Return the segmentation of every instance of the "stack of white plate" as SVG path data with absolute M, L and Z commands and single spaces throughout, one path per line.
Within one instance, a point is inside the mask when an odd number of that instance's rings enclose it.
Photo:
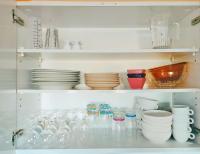
M 152 110 L 148 111 L 144 111 L 142 118 L 142 132 L 144 136 L 145 137 L 149 140 L 154 143 L 162 143 L 167 141 L 171 137 L 172 131 L 172 127 L 171 129 L 172 123 L 172 113 L 166 111 L 158 110 Z
M 78 71 L 63 70 L 43 69 L 33 69 L 32 72 L 32 83 L 34 87 L 41 89 L 72 89 L 72 88 L 80 83 L 80 72 Z

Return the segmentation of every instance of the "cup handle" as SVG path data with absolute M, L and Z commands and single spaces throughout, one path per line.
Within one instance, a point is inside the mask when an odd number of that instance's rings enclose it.
M 194 115 L 194 112 L 191 108 L 189 111 L 189 115 Z
M 188 132 L 192 132 L 192 128 L 190 127 L 188 127 L 187 130 Z
M 195 135 L 192 133 L 190 133 L 189 139 L 194 140 L 195 139 Z
M 194 119 L 193 118 L 189 118 L 189 124 L 193 124 L 194 123 Z
M 141 120 L 137 120 L 136 122 L 137 126 L 138 129 L 142 129 L 142 121 Z

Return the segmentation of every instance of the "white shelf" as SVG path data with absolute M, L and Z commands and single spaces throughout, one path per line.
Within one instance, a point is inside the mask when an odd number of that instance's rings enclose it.
M 18 49 L 17 51 L 21 56 L 36 57 L 40 56 L 47 59 L 63 59 L 74 60 L 72 59 L 81 60 L 94 60 L 98 59 L 107 60 L 120 60 L 124 59 L 131 60 L 136 60 L 140 59 L 144 60 L 149 59 L 163 59 L 169 60 L 173 54 L 174 57 L 192 57 L 193 53 L 195 53 L 199 52 L 198 49 L 190 49 L 182 48 L 184 49 L 178 48 L 180 49 L 146 49 L 120 50 L 117 49 L 115 50 L 72 50 L 68 51 L 64 49 Z
M 140 154 L 146 153 L 150 154 L 154 154 L 159 153 L 157 154 L 163 153 L 163 148 L 118 148 L 116 149 L 111 148 L 107 149 L 46 149 L 40 150 L 42 149 L 32 150 L 16 150 L 16 154 L 54 154 L 65 154 L 67 153 L 74 154 L 111 154 L 109 153 L 114 154 L 135 154 L 133 153 Z M 198 147 L 196 148 L 189 148 L 191 149 L 185 148 L 165 148 L 164 151 L 165 154 L 180 154 L 178 153 L 185 154 L 199 154 L 199 149 Z
M 124 135 L 120 134 L 121 136 L 118 134 L 113 135 L 112 132 L 106 135 L 105 136 L 105 132 L 99 129 L 98 129 L 93 132 L 93 137 L 91 138 L 86 138 L 80 143 L 75 141 L 71 141 L 71 143 L 65 147 L 61 147 L 61 149 L 91 149 L 89 150 L 96 149 L 113 149 L 117 148 L 126 150 L 130 149 L 136 152 L 137 148 L 142 148 L 139 150 L 145 150 L 145 148 L 161 148 L 168 148 L 168 150 L 173 149 L 187 148 L 190 149 L 200 149 L 199 144 L 191 142 L 183 143 L 179 143 L 177 142 L 173 139 L 171 139 L 165 143 L 160 144 L 156 144 L 152 143 L 148 140 L 138 131 L 134 132 L 128 136 L 124 131 Z M 52 149 L 52 145 L 45 145 L 45 149 L 46 148 Z M 42 144 L 37 147 L 35 147 L 36 149 L 40 148 L 43 149 Z M 22 149 L 26 149 L 26 146 L 25 148 L 23 144 L 22 146 L 18 148 Z
M 20 94 L 33 93 L 79 93 L 84 94 L 85 92 L 85 94 L 89 93 L 93 94 L 94 93 L 106 93 L 110 94 L 115 93 L 139 93 L 150 92 L 154 92 L 161 93 L 159 92 L 166 93 L 179 93 L 192 92 L 196 92 L 200 91 L 200 89 L 196 88 L 185 88 L 181 89 L 151 89 L 135 90 L 44 90 L 28 89 L 22 89 L 18 90 L 19 95 Z
M 136 49 L 130 50 L 132 49 L 126 50 L 116 50 L 118 49 L 110 50 L 78 50 L 74 50 L 58 49 L 18 49 L 17 52 L 20 53 L 67 53 L 75 53 L 73 54 L 80 53 L 112 53 L 191 53 L 198 52 L 198 49 L 186 48 L 176 48 L 174 49 Z
M 158 0 L 147 1 L 133 0 L 132 2 L 129 0 L 111 0 L 107 2 L 106 1 L 106 0 L 103 2 L 100 0 L 96 0 L 92 1 L 88 0 L 85 0 L 85 2 L 69 0 L 63 1 L 49 1 L 45 0 L 43 1 L 39 1 L 21 2 L 17 2 L 17 6 L 57 6 L 55 7 L 62 6 L 198 6 L 200 5 L 198 0 L 187 0 L 189 1 L 181 0 L 173 0 L 166 1 L 168 0 L 161 1 L 163 0 L 157 1 Z

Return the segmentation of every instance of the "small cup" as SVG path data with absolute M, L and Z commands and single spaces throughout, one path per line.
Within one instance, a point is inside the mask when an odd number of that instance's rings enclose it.
M 176 124 L 182 125 L 185 124 L 189 125 L 194 123 L 194 119 L 192 118 L 187 117 L 189 118 L 175 117 L 173 117 L 173 123 Z
M 173 136 L 177 142 L 178 142 L 182 143 L 187 142 L 188 139 L 194 140 L 195 139 L 195 135 L 192 133 L 188 132 L 184 132 L 180 130 L 174 131 L 173 129 Z
M 194 111 L 187 106 L 185 105 L 174 105 L 172 108 L 172 113 L 175 115 L 180 115 L 184 116 L 185 115 L 189 115 L 190 116 L 194 114 Z
M 192 128 L 188 126 L 189 127 L 183 127 L 179 125 L 178 126 L 174 125 L 173 126 L 173 131 L 175 132 L 179 132 L 181 129 L 181 132 L 187 132 L 191 133 L 192 132 Z

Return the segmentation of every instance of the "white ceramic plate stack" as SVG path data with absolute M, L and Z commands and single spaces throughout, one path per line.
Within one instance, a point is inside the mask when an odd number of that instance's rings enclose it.
M 32 72 L 32 84 L 35 88 L 44 89 L 62 89 L 60 90 L 67 89 L 72 89 L 72 88 L 80 83 L 80 72 L 78 71 L 63 70 L 43 69 L 33 69 Z
M 86 85 L 90 87 L 95 90 L 111 90 L 115 87 L 116 87 L 120 85 L 119 73 L 86 73 L 85 76 L 85 81 Z
M 194 111 L 187 106 L 185 105 L 175 105 L 172 107 L 173 119 L 173 136 L 176 140 L 177 141 L 182 143 L 187 141 L 189 139 L 194 140 L 195 138 L 195 134 L 191 133 L 192 131 L 190 125 L 194 123 L 194 119 L 190 117 L 190 116 L 194 114 Z
M 171 137 L 172 131 L 171 127 L 172 123 L 172 115 L 170 112 L 159 110 L 152 110 L 148 111 L 144 111 L 143 113 L 142 120 L 142 124 L 141 129 L 142 127 L 142 132 L 145 138 L 146 138 L 150 141 L 158 144 L 166 142 Z

